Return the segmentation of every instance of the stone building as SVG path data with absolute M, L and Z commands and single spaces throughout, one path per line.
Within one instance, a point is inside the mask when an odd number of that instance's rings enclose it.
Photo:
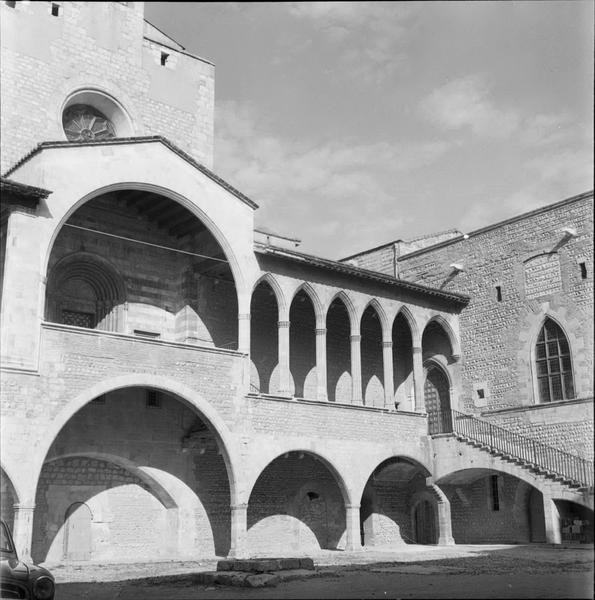
M 12 526 L 18 550 L 38 561 L 164 560 L 216 555 L 301 554 L 324 548 L 353 549 L 376 545 L 562 541 L 565 517 L 574 513 L 592 522 L 592 451 L 587 431 L 592 419 L 592 242 L 586 222 L 593 217 L 591 193 L 462 237 L 453 232 L 411 243 L 399 242 L 337 262 L 296 251 L 296 241 L 253 228 L 256 203 L 213 173 L 214 68 L 143 19 L 143 2 L 2 2 L 2 195 L 1 236 L 2 515 Z M 554 358 L 562 371 L 560 387 L 555 383 Z

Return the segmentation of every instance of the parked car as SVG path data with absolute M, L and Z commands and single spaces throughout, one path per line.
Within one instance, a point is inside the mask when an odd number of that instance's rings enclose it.
M 0 598 L 5 599 L 40 600 L 53 600 L 55 587 L 54 578 L 48 570 L 42 567 L 20 561 L 17 554 L 10 531 L 5 522 L 0 520 L 0 555 L 1 559 L 0 572 Z

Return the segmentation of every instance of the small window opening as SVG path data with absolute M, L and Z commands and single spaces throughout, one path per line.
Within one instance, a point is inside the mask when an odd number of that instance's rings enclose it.
M 169 54 L 164 52 L 161 52 L 161 56 L 160 60 L 161 66 L 165 66 L 168 60 L 169 56 Z
M 16 8 L 16 1 L 6 1 L 5 4 L 7 7 L 12 8 Z
M 134 329 L 134 334 L 138 336 L 143 337 L 150 339 L 156 339 L 160 338 L 160 333 L 156 332 L 153 332 L 144 330 Z
M 479 399 L 484 399 L 485 397 L 485 393 L 484 389 L 477 389 L 477 395 Z
M 161 408 L 161 399 L 158 392 L 155 390 L 147 390 L 146 395 L 146 406 L 152 408 Z
M 319 498 L 320 497 L 318 493 L 311 491 L 307 493 L 308 498 L 312 501 Z
M 580 262 L 582 263 L 579 263 L 581 275 L 582 280 L 583 279 L 587 279 L 587 272 L 586 263 L 584 262 Z
M 501 286 L 497 285 L 499 286 L 496 286 L 496 293 L 497 301 L 500 302 L 502 301 L 502 293 Z
M 99 404 L 103 405 L 106 403 L 106 399 L 105 394 L 103 394 L 92 400 L 93 405 L 94 404 Z
M 491 485 L 492 507 L 492 511 L 499 511 L 499 499 L 498 480 L 498 476 L 494 474 L 491 478 Z
M 58 17 L 60 13 L 60 5 L 55 3 L 52 3 L 51 6 L 51 12 L 52 16 Z

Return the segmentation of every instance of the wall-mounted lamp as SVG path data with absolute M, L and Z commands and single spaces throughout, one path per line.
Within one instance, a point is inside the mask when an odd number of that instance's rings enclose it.
M 571 227 L 565 227 L 567 228 L 563 228 L 562 232 L 568 237 L 577 237 L 578 234 L 577 233 L 576 229 Z
M 453 270 L 457 272 L 461 272 L 465 271 L 464 266 L 460 263 L 453 263 L 449 265 Z

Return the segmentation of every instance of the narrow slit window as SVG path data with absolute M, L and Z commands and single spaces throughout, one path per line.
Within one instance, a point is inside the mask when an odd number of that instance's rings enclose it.
M 581 262 L 580 264 L 579 262 L 581 277 L 583 279 L 587 279 L 587 271 L 586 264 L 585 262 Z
M 502 300 L 502 290 L 500 285 L 497 285 L 496 288 L 496 297 L 498 302 L 501 302 Z
M 498 477 L 496 474 L 491 477 L 491 487 L 492 511 L 499 511 L 499 500 Z
M 160 60 L 161 66 L 165 66 L 168 60 L 169 56 L 169 54 L 164 52 L 161 52 L 161 56 Z
M 146 395 L 146 406 L 150 408 L 161 408 L 161 399 L 157 390 L 147 390 Z
M 52 16 L 58 17 L 60 13 L 60 5 L 55 3 L 52 3 L 51 6 L 51 12 Z

